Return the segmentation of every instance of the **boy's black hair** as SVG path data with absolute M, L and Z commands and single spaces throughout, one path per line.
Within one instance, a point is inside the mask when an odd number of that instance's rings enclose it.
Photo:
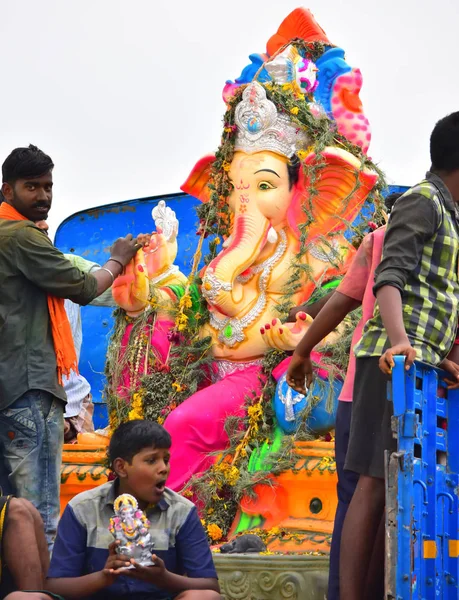
M 389 213 L 392 209 L 395 203 L 403 194 L 404 193 L 397 192 L 393 192 L 395 193 L 388 194 L 385 198 L 384 200 L 385 206 Z
M 110 466 L 113 467 L 113 463 L 116 458 L 121 458 L 131 463 L 134 456 L 144 449 L 153 447 L 159 449 L 169 449 L 171 445 L 171 438 L 169 433 L 160 425 L 156 422 L 147 420 L 132 420 L 121 424 L 114 432 L 111 438 L 108 450 L 108 458 Z
M 459 111 L 450 114 L 437 122 L 431 135 L 430 142 L 430 150 L 432 167 L 431 171 L 442 171 L 448 173 L 459 170 Z
M 51 158 L 33 144 L 26 148 L 17 148 L 13 150 L 3 163 L 2 168 L 2 179 L 4 183 L 14 184 L 18 179 L 29 179 L 37 177 L 41 177 L 53 169 L 54 165 Z

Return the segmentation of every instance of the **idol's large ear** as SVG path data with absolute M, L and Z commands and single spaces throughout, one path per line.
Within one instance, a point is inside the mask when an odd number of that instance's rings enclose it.
M 277 32 L 269 40 L 267 44 L 267 53 L 271 56 L 284 45 L 296 38 L 300 38 L 308 42 L 312 42 L 316 41 L 324 43 L 326 45 L 332 45 L 324 31 L 316 21 L 313 15 L 308 9 L 302 8 L 297 8 L 284 19 Z
M 210 176 L 210 172 L 212 164 L 215 159 L 215 155 L 207 155 L 201 159 L 196 163 L 187 179 L 181 187 L 181 190 L 205 203 L 209 201 L 210 197 L 210 191 L 208 185 Z
M 305 176 L 301 178 L 287 215 L 290 225 L 299 237 L 298 223 L 310 222 L 307 233 L 309 240 L 341 231 L 345 232 L 350 222 L 354 221 L 367 197 L 377 182 L 378 177 L 375 172 L 367 168 L 362 168 L 361 161 L 346 150 L 335 147 L 327 147 L 318 158 L 315 153 L 311 153 L 303 160 L 306 166 L 314 170 L 314 165 L 318 165 L 314 175 L 316 180 L 313 184 L 307 168 Z M 313 188 L 315 193 L 311 194 Z

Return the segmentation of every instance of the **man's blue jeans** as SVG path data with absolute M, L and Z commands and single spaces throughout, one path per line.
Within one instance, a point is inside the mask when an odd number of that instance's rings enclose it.
M 60 472 L 61 468 L 64 424 L 64 403 L 50 393 L 39 390 L 29 390 L 10 406 L 0 412 L 0 451 L 14 494 L 27 499 L 33 503 L 42 516 L 48 545 L 51 551 L 55 536 L 60 512 Z

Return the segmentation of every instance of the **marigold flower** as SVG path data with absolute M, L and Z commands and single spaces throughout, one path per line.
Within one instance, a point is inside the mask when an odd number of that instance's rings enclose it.
M 217 541 L 221 539 L 223 535 L 223 533 L 221 529 L 217 524 L 212 523 L 207 526 L 207 533 L 209 536 L 213 541 Z
M 179 306 L 185 308 L 190 308 L 192 307 L 192 303 L 191 298 L 189 294 L 185 294 L 180 300 L 179 302 Z
M 143 412 L 142 395 L 138 392 L 134 393 L 132 398 L 131 409 L 128 415 L 128 419 L 131 420 L 143 419 Z
M 300 160 L 304 160 L 306 158 L 307 154 L 308 153 L 304 150 L 299 150 L 297 153 L 297 155 Z
M 290 111 L 291 114 L 296 115 L 299 113 L 299 108 L 296 106 L 295 106 L 291 108 Z

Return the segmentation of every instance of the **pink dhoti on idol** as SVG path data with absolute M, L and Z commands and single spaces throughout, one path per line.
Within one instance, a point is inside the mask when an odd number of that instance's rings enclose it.
M 184 276 L 176 265 L 178 223 L 174 213 L 161 201 L 153 213 L 156 229 L 149 245 L 143 248 L 114 285 L 114 299 L 131 319 L 146 318 L 143 351 L 136 360 L 145 375 L 153 377 L 172 363 L 175 350 L 199 347 L 200 340 L 210 339 L 207 352 L 212 364 L 194 393 L 183 396 L 188 384 L 186 366 L 178 376 L 176 365 L 170 395 L 182 394 L 180 402 L 168 408 L 164 426 L 172 435 L 170 487 L 180 491 L 194 475 L 205 472 L 231 443 L 224 427 L 229 417 L 239 418 L 242 428 L 248 408 L 257 403 L 271 374 L 262 368 L 263 358 L 272 350 L 278 351 L 278 367 L 273 374 L 278 382 L 276 395 L 285 412 L 283 421 L 275 408 L 282 433 L 291 433 L 299 401 L 285 389 L 286 353 L 291 352 L 314 320 L 304 312 L 297 313 L 295 322 L 286 322 L 285 303 L 296 306 L 309 301 L 344 274 L 355 252 L 346 231 L 370 196 L 378 178 L 366 154 L 371 132 L 359 98 L 362 80 L 360 71 L 351 68 L 344 59 L 344 52 L 332 44 L 309 12 L 298 8 L 284 22 L 269 40 L 266 53 L 251 56 L 252 63 L 237 80 L 226 84 L 223 95 L 227 105 L 222 143 L 217 154 L 199 160 L 181 189 L 203 202 L 200 213 L 202 237 L 218 232 L 221 244 L 195 277 L 200 258 L 199 245 L 191 277 Z M 118 384 L 128 399 L 142 388 L 126 375 Z M 126 332 L 121 352 L 130 353 L 133 342 Z M 330 344 L 340 337 L 338 331 L 325 340 Z M 319 347 L 316 361 L 322 361 Z M 196 297 L 191 302 L 191 286 Z
M 170 414 L 165 423 L 165 427 L 172 436 L 171 469 L 167 485 L 177 491 L 181 490 L 194 474 L 198 474 L 208 469 L 215 459 L 215 453 L 222 452 L 228 445 L 228 437 L 225 431 L 225 423 L 228 417 L 243 417 L 246 409 L 246 396 L 256 397 L 260 395 L 262 387 L 261 379 L 262 375 L 260 362 L 255 361 L 237 364 L 227 361 L 216 361 L 215 366 L 215 383 L 197 392 Z

